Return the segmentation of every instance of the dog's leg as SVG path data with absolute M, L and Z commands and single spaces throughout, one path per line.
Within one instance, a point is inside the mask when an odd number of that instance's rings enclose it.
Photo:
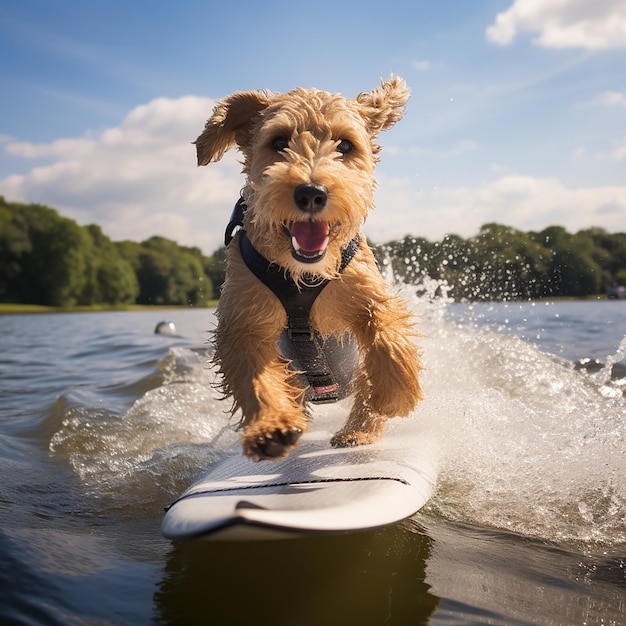
M 214 361 L 221 375 L 221 387 L 225 396 L 233 398 L 233 412 L 241 411 L 243 453 L 256 460 L 282 457 L 294 446 L 308 425 L 304 408 L 304 390 L 289 367 L 289 362 L 279 354 L 277 340 L 287 320 L 282 305 L 243 265 L 239 255 L 231 255 L 230 263 L 231 275 L 224 287 L 217 311 L 218 323 L 214 338 L 215 351 Z
M 331 440 L 331 445 L 335 447 L 348 447 L 373 443 L 381 437 L 383 432 L 385 419 L 369 406 L 368 401 L 370 390 L 369 380 L 365 371 L 361 370 L 357 375 L 354 385 L 355 390 L 354 399 L 350 414 L 343 428 L 334 435 Z
M 420 365 L 417 347 L 413 340 L 416 334 L 409 312 L 398 298 L 386 297 L 368 309 L 367 319 L 363 319 L 355 326 L 354 331 L 361 347 L 362 360 L 360 373 L 356 381 L 355 400 L 346 424 L 332 439 L 331 444 L 338 447 L 372 443 L 382 436 L 385 420 L 390 417 L 408 415 L 422 398 L 419 382 Z
M 370 382 L 370 393 L 367 403 L 377 412 L 384 417 L 407 416 L 423 397 L 419 383 L 419 374 L 421 367 L 418 356 L 418 349 L 413 340 L 415 333 L 413 326 L 408 323 L 408 312 L 402 323 L 398 318 L 403 314 L 398 311 L 391 316 L 397 319 L 391 328 L 382 322 L 380 328 L 369 347 L 365 352 L 364 359 L 365 368 Z
M 289 450 L 295 446 L 301 434 L 306 430 L 307 422 L 303 404 L 304 391 L 293 374 L 288 368 L 288 363 L 281 358 L 273 344 L 249 331 L 246 340 L 240 334 L 238 340 L 246 346 L 221 345 L 220 340 L 216 341 L 216 358 L 222 374 L 224 391 L 233 398 L 235 408 L 242 412 L 242 442 L 244 454 L 256 460 L 276 458 L 286 455 Z

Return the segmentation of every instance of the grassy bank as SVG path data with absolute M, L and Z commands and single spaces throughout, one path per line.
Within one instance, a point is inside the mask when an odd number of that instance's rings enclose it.
M 5 314 L 25 314 L 48 313 L 83 312 L 122 311 L 148 311 L 189 308 L 215 308 L 219 300 L 208 300 L 205 307 L 191 307 L 179 305 L 120 305 L 114 306 L 101 304 L 99 305 L 64 307 L 56 307 L 40 305 L 7 303 L 0 303 L 0 315 Z M 558 302 L 587 300 L 591 301 L 600 300 L 607 300 L 607 295 L 590 295 L 581 297 L 564 296 L 540 298 L 533 301 L 538 302 Z M 525 300 L 509 300 L 509 304 L 517 302 L 528 302 Z
M 80 306 L 68 307 L 56 307 L 40 305 L 5 303 L 0 303 L 0 314 L 28 314 L 51 313 L 82 312 L 123 311 L 149 311 L 175 309 L 190 308 L 201 308 L 199 307 L 189 307 L 178 305 L 120 305 L 114 306 L 101 304 L 101 305 Z M 206 305 L 208 309 L 217 305 L 217 300 L 213 301 L 208 301 Z

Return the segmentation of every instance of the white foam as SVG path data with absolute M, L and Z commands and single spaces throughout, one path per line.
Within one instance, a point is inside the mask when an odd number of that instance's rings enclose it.
M 414 417 L 429 420 L 438 434 L 442 452 L 442 462 L 438 493 L 431 502 L 430 510 L 449 519 L 505 529 L 549 540 L 592 541 L 611 544 L 626 541 L 626 404 L 621 393 L 606 394 L 606 376 L 596 377 L 575 369 L 574 364 L 551 355 L 516 337 L 482 328 L 471 323 L 461 324 L 446 320 L 433 299 L 425 303 L 414 300 L 416 312 L 425 307 L 421 330 L 429 337 L 422 341 L 426 371 L 423 378 L 426 399 Z
M 229 420 L 228 404 L 222 401 L 213 386 L 215 375 L 208 365 L 206 355 L 185 348 L 175 347 L 160 365 L 164 384 L 148 391 L 134 402 L 125 414 L 118 415 L 90 407 L 73 407 L 68 410 L 60 428 L 51 439 L 50 451 L 57 456 L 65 457 L 90 493 L 98 498 L 113 499 L 115 506 L 139 505 L 161 499 L 160 504 L 179 493 L 198 472 L 215 460 L 236 441 L 235 424 Z

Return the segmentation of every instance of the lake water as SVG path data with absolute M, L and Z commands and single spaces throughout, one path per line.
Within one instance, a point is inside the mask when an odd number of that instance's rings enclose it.
M 158 532 L 164 508 L 205 468 L 238 439 L 228 424 L 227 406 L 211 387 L 215 374 L 208 366 L 208 332 L 215 320 L 210 310 L 0 316 L 0 623 L 38 625 L 248 624 L 344 626 L 442 624 L 626 624 L 626 301 L 459 305 L 407 292 L 421 325 L 426 399 L 409 419 L 430 431 L 440 450 L 441 464 L 437 494 L 417 516 L 395 527 L 360 535 L 258 543 L 170 543 Z M 154 335 L 155 324 L 164 319 L 175 322 L 180 337 Z M 316 408 L 339 421 L 347 414 L 345 404 Z

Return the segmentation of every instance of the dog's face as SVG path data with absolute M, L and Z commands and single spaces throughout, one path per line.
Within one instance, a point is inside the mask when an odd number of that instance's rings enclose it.
M 244 171 L 248 178 L 243 194 L 248 207 L 244 224 L 250 240 L 260 253 L 270 261 L 288 269 L 296 280 L 305 273 L 331 278 L 337 274 L 342 250 L 359 231 L 373 203 L 374 180 L 373 173 L 379 149 L 375 142 L 378 132 L 392 127 L 402 116 L 410 92 L 401 78 L 391 77 L 378 88 L 351 99 L 314 89 L 307 90 L 300 88 L 284 94 L 271 94 L 267 92 L 238 92 L 218 103 L 203 132 L 196 141 L 199 166 L 219 160 L 226 150 L 237 145 L 244 156 Z

